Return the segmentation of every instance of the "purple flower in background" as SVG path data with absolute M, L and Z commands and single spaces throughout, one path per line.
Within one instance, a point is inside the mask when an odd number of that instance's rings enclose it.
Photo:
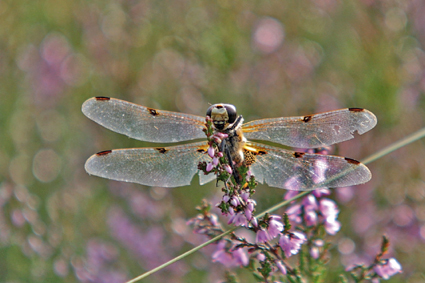
M 304 217 L 305 222 L 307 226 L 315 226 L 318 222 L 318 217 L 316 212 L 311 210 L 312 211 L 306 211 Z
M 316 211 L 318 209 L 318 205 L 316 199 L 313 195 L 309 195 L 303 198 L 302 202 L 303 208 L 304 206 L 304 211 Z
M 387 259 L 382 262 L 381 262 L 374 267 L 374 271 L 375 271 L 377 275 L 384 279 L 388 279 L 392 276 L 403 271 L 401 266 L 396 259 L 392 258 L 389 259 Z
M 288 258 L 293 255 L 297 254 L 300 249 L 302 244 L 306 242 L 306 238 L 304 234 L 300 232 L 291 232 L 293 233 L 286 234 L 282 236 L 281 237 L 279 241 L 280 246 L 284 252 L 286 257 Z
M 301 216 L 302 212 L 302 208 L 301 204 L 295 204 L 288 208 L 286 212 L 290 221 L 294 222 L 294 223 L 298 224 L 302 223 L 302 218 Z
M 336 218 L 339 212 L 339 211 L 335 202 L 329 199 L 321 199 L 319 203 L 319 208 L 322 215 L 326 218 Z
M 284 224 L 279 221 L 277 221 L 281 219 L 281 217 L 277 215 L 271 215 L 269 219 L 268 228 L 267 230 L 270 237 L 270 239 L 276 238 L 283 230 L 284 228 Z
M 290 196 L 286 197 L 285 195 L 285 199 L 289 199 L 298 194 L 299 183 L 298 176 L 294 176 L 285 181 L 285 188 L 289 190 L 287 193 Z
M 256 233 L 256 238 L 255 242 L 258 243 L 262 243 L 267 241 L 270 240 L 270 237 L 267 231 L 263 229 L 259 229 Z
M 224 265 L 228 267 L 240 266 L 244 266 L 248 265 L 249 261 L 248 255 L 247 254 L 245 250 L 241 248 L 238 248 L 234 250 L 231 249 L 226 247 L 226 241 L 221 241 L 217 244 L 217 248 L 213 255 L 212 254 L 213 261 L 222 263 Z
M 231 216 L 229 220 L 228 219 L 228 224 L 234 224 L 236 226 L 246 226 L 248 222 L 247 223 L 247 219 L 244 213 L 242 212 L 238 212 Z
M 312 194 L 317 198 L 319 198 L 323 196 L 329 195 L 331 194 L 331 190 L 327 188 L 319 188 L 321 189 L 317 189 L 313 190 Z
M 326 220 L 324 224 L 326 232 L 331 235 L 334 235 L 340 230 L 341 226 L 340 222 L 334 219 L 330 220 L 331 221 Z
M 276 260 L 275 262 L 276 266 L 281 273 L 285 275 L 286 273 L 287 275 L 287 270 L 285 266 L 281 260 Z

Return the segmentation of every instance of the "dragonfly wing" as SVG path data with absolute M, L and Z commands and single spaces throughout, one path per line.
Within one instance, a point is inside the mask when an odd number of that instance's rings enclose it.
M 353 134 L 356 130 L 360 134 L 367 132 L 375 126 L 377 122 L 376 116 L 368 110 L 359 108 L 349 108 L 345 109 L 337 110 L 312 115 L 295 117 L 289 117 L 255 120 L 242 125 L 244 134 L 247 139 L 262 140 L 274 142 L 293 147 L 308 148 L 312 148 L 326 146 L 348 140 L 354 138 Z
M 201 138 L 205 138 L 205 134 L 203 130 L 205 123 L 205 118 L 199 116 L 175 112 L 159 110 L 135 104 L 117 99 L 102 97 L 97 97 L 86 100 L 82 106 L 82 112 L 89 118 L 101 125 L 115 132 L 123 134 L 135 139 L 151 142 L 176 142 Z
M 199 179 L 200 185 L 203 185 L 216 179 L 216 175 L 212 173 L 211 173 L 207 175 L 206 175 L 201 171 L 199 171 Z
M 175 187 L 189 185 L 193 177 L 198 170 L 198 163 L 202 161 L 211 161 L 211 158 L 206 153 L 208 146 L 206 142 L 191 143 L 192 144 L 169 147 L 144 148 L 122 149 L 106 151 L 98 153 L 92 156 L 86 161 L 85 168 L 88 173 L 97 176 L 119 181 L 131 182 L 149 186 L 170 187 Z
M 302 152 L 296 152 L 285 150 L 275 147 L 249 142 L 245 148 L 253 157 L 254 162 L 251 166 L 250 170 L 258 182 L 267 184 L 273 187 L 303 191 L 308 190 L 316 189 L 320 187 L 345 187 L 365 183 L 371 179 L 371 173 L 367 167 L 360 162 L 347 158 L 329 155 L 309 154 Z

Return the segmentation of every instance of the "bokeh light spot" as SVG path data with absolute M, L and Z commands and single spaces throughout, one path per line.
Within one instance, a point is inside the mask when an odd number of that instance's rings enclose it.
M 345 255 L 348 255 L 354 252 L 355 247 L 355 243 L 349 238 L 342 238 L 338 243 L 338 249 L 340 252 L 341 253 Z
M 44 182 L 50 182 L 54 180 L 58 176 L 61 169 L 61 158 L 57 155 L 55 151 L 51 149 L 41 149 L 35 154 L 33 161 L 33 174 L 39 181 Z
M 276 19 L 267 17 L 260 20 L 257 24 L 254 30 L 252 39 L 253 47 L 259 51 L 266 54 L 271 53 L 277 50 L 281 45 L 285 37 L 283 25 Z

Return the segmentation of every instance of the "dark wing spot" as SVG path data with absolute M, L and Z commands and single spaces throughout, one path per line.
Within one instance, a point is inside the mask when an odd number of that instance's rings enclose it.
M 295 158 L 301 158 L 306 154 L 303 152 L 294 152 L 293 155 Z
M 154 148 L 157 150 L 162 154 L 165 154 L 168 150 L 167 149 L 162 147 Z
M 257 152 L 257 155 L 263 155 L 268 154 L 266 153 L 268 152 L 264 151 L 261 150 Z
M 359 161 L 349 158 L 346 157 L 344 158 L 348 163 L 356 165 L 360 165 L 361 163 Z
M 304 122 L 308 122 L 312 119 L 312 115 L 306 115 L 308 116 L 304 116 L 303 119 Z
M 197 152 L 201 153 L 205 153 L 206 151 L 205 150 L 201 148 L 202 149 L 197 149 Z
M 105 97 L 99 96 L 100 97 L 96 97 L 94 98 L 98 101 L 107 101 L 111 99 L 109 97 Z
M 349 111 L 356 112 L 362 112 L 365 110 L 362 108 L 349 108 Z
M 156 116 L 160 114 L 157 112 L 158 111 L 152 108 L 147 108 L 151 115 Z
M 102 151 L 95 154 L 98 156 L 106 155 L 112 153 L 112 150 L 105 150 L 107 151 Z

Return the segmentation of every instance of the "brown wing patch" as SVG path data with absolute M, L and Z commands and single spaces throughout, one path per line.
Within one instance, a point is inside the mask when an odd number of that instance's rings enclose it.
M 365 110 L 362 108 L 348 108 L 349 111 L 356 112 L 362 112 Z
M 102 151 L 95 154 L 98 156 L 106 155 L 112 153 L 112 150 L 105 150 L 107 151 Z
M 294 152 L 293 155 L 295 158 L 301 158 L 306 154 L 303 152 Z
M 109 97 L 105 97 L 99 96 L 100 97 L 96 97 L 94 98 L 98 101 L 107 101 L 111 99 Z
M 156 116 L 159 115 L 158 111 L 155 109 L 151 108 L 147 108 L 147 109 L 152 116 Z
M 307 123 L 307 122 L 311 121 L 312 117 L 312 115 L 308 115 L 303 117 L 303 121 Z
M 357 165 L 362 164 L 358 161 L 350 158 L 345 157 L 344 159 L 349 163 L 352 164 Z
M 162 154 L 165 154 L 168 150 L 167 149 L 162 147 L 154 148 L 157 150 Z

